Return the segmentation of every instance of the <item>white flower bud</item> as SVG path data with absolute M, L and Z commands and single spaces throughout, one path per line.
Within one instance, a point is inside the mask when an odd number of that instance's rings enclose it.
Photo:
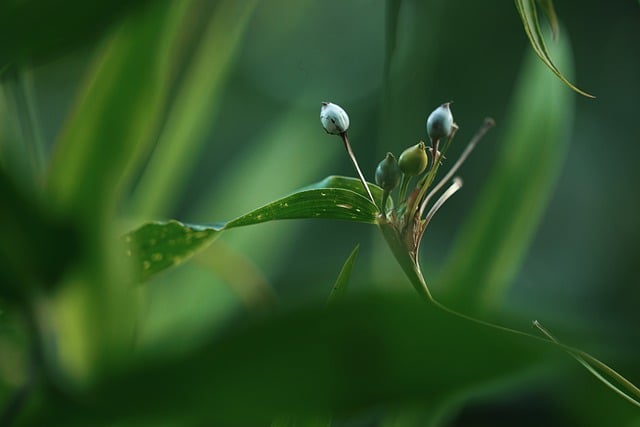
M 427 133 L 432 141 L 442 139 L 448 138 L 452 132 L 453 122 L 453 117 L 450 108 L 450 103 L 448 102 L 443 104 L 430 114 L 427 120 Z
M 321 102 L 321 108 L 320 117 L 322 125 L 326 132 L 330 134 L 339 135 L 347 131 L 349 127 L 349 118 L 346 112 L 338 105 L 328 102 Z

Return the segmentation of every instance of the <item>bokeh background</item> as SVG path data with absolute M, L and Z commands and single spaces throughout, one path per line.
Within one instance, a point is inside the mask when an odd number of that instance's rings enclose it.
M 436 295 L 446 295 L 447 276 L 465 261 L 455 257 L 461 229 L 482 202 L 483 188 L 514 133 L 508 131 L 515 113 L 514 98 L 522 84 L 521 72 L 533 55 L 513 1 L 402 1 L 362 0 L 336 1 L 197 1 L 172 5 L 183 15 L 172 54 L 172 81 L 160 131 L 118 208 L 121 232 L 146 221 L 176 218 L 185 222 L 208 223 L 230 219 L 332 174 L 355 176 L 338 138 L 326 135 L 319 124 L 320 101 L 333 101 L 346 109 L 351 117 L 350 139 L 364 173 L 372 180 L 375 166 L 388 150 L 398 155 L 406 147 L 425 138 L 425 117 L 442 102 L 454 100 L 452 109 L 460 130 L 447 158 L 452 163 L 487 115 L 498 123 L 460 170 L 466 186 L 441 209 L 425 235 L 421 256 L 423 270 Z M 558 61 L 560 69 L 581 88 L 595 95 L 596 99 L 583 98 L 558 81 L 554 90 L 569 96 L 557 152 L 531 150 L 530 163 L 558 162 L 540 199 L 540 211 L 517 246 L 522 255 L 514 260 L 498 310 L 524 320 L 538 319 L 569 342 L 597 354 L 639 384 L 640 228 L 639 168 L 640 146 L 637 100 L 640 93 L 640 8 L 631 0 L 604 4 L 600 2 L 555 2 L 561 25 L 558 45 L 569 46 L 570 55 Z M 241 311 L 325 298 L 346 257 L 357 243 L 362 245 L 349 292 L 410 287 L 375 227 L 360 224 L 305 220 L 268 223 L 230 231 L 194 260 L 152 280 L 144 307 L 143 339 L 151 343 L 172 339 L 176 348 L 188 348 L 202 335 L 222 327 Z M 74 1 L 57 9 L 34 0 L 4 6 L 0 43 L 4 82 L 11 80 L 17 63 L 22 86 L 30 95 L 37 136 L 44 143 L 43 164 L 47 165 L 97 51 L 124 19 L 138 19 L 168 5 L 163 2 L 100 2 L 93 10 Z M 559 419 L 579 414 L 578 399 L 567 399 L 567 410 L 545 400 L 550 390 L 544 387 L 528 395 L 468 405 L 450 425 L 483 425 L 480 420 L 548 411 Z M 18 139 L 25 134 L 6 101 L 0 109 L 2 133 Z M 4 149 L 3 164 L 13 174 L 26 180 L 30 167 L 19 154 Z M 507 187 L 530 191 L 520 176 Z M 356 425 L 374 423 L 366 417 L 350 421 Z M 541 138 L 548 123 L 539 122 Z M 575 418 L 579 424 L 598 421 Z M 122 92 L 123 106 L 131 100 Z M 501 214 L 509 216 L 508 203 Z

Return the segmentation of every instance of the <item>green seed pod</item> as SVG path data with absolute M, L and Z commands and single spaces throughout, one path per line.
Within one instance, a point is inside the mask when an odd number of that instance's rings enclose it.
M 428 157 L 425 148 L 425 143 L 421 140 L 419 143 L 406 149 L 400 156 L 398 163 L 400 168 L 405 175 L 410 177 L 419 175 L 426 169 L 428 162 Z
M 450 103 L 444 103 L 430 114 L 427 120 L 427 133 L 432 141 L 448 138 L 451 134 L 453 125 L 453 117 L 450 108 Z
M 398 164 L 393 154 L 388 152 L 383 160 L 377 166 L 375 174 L 375 178 L 376 184 L 386 191 L 391 192 L 396 188 L 400 180 L 401 174 Z

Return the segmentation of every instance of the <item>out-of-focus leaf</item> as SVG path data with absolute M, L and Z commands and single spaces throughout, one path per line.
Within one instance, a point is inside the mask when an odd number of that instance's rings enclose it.
M 330 417 L 319 417 L 299 419 L 290 417 L 283 416 L 275 419 L 270 425 L 270 427 L 331 427 L 332 421 Z
M 172 359 L 155 358 L 142 360 L 127 373 L 112 378 L 83 394 L 72 396 L 58 394 L 33 412 L 27 422 L 31 425 L 103 425 L 119 420 L 152 422 L 156 420 L 189 419 L 191 424 L 236 426 L 265 425 L 283 413 L 301 419 L 332 413 L 337 417 L 380 406 L 422 401 L 428 405 L 433 399 L 482 384 L 505 387 L 527 378 L 527 374 L 540 373 L 538 369 L 564 359 L 563 353 L 543 342 L 471 323 L 418 300 L 412 295 L 383 294 L 363 296 L 334 304 L 327 308 L 321 305 L 254 320 L 212 340 L 198 351 Z
M 46 309 L 48 318 L 43 317 L 43 323 L 56 323 L 56 332 L 65 340 L 45 339 L 44 344 L 65 377 L 73 382 L 89 382 L 109 371 L 127 358 L 136 321 L 138 299 L 132 298 L 128 284 L 129 270 L 118 237 L 116 218 L 118 205 L 134 169 L 156 134 L 165 110 L 172 67 L 170 52 L 180 34 L 174 30 L 183 17 L 178 11 L 182 10 L 182 2 L 159 1 L 147 8 L 144 14 L 132 14 L 109 33 L 98 50 L 93 65 L 88 69 L 86 81 L 80 85 L 77 101 L 60 134 L 53 154 L 47 184 L 53 212 L 60 212 L 71 219 L 79 231 L 82 259 Z
M 6 64 L 25 62 L 39 62 L 51 59 L 96 38 L 116 21 L 135 11 L 148 0 L 105 0 L 89 2 L 76 0 L 68 1 L 29 0 L 15 1 L 0 1 L 0 70 Z
M 49 287 L 56 282 L 79 253 L 77 233 L 72 224 L 49 214 L 40 203 L 31 199 L 13 183 L 0 167 L 0 237 L 0 295 L 5 298 L 27 297 L 33 286 Z
M 524 26 L 525 32 L 535 53 L 556 76 L 577 93 L 590 98 L 595 98 L 594 96 L 576 87 L 563 75 L 552 61 L 546 46 L 539 24 L 536 7 L 536 0 L 515 0 L 516 6 Z
M 328 304 L 332 304 L 342 299 L 346 291 L 349 284 L 350 279 L 353 266 L 357 258 L 359 251 L 359 245 L 356 246 L 347 259 L 344 264 L 332 289 L 328 299 Z
M 189 176 L 188 170 L 200 151 L 214 114 L 222 98 L 219 93 L 234 59 L 245 29 L 257 0 L 246 1 L 225 0 L 218 3 L 194 59 L 188 69 L 182 85 L 177 95 L 151 159 L 134 195 L 134 210 L 136 214 L 151 217 L 162 215 L 182 190 L 185 182 Z
M 556 12 L 554 7 L 553 0 L 540 0 L 541 6 L 549 22 L 553 37 L 556 41 L 559 33 L 559 24 Z
M 492 172 L 477 199 L 477 205 L 468 213 L 468 219 L 461 229 L 452 250 L 442 278 L 443 287 L 457 303 L 464 302 L 472 305 L 493 306 L 500 303 L 506 289 L 517 271 L 553 190 L 567 150 L 573 118 L 573 108 L 572 96 L 530 55 L 524 64 L 517 91 L 511 103 L 512 116 L 507 121 L 508 126 L 499 156 L 491 167 Z M 571 68 L 569 48 L 566 43 L 559 43 L 557 57 L 566 68 Z
M 274 220 L 316 218 L 344 220 L 375 224 L 378 212 L 377 208 L 367 198 L 348 189 L 336 187 L 342 183 L 346 183 L 347 188 L 353 184 L 349 179 L 334 177 L 319 183 L 259 208 L 226 223 L 207 225 L 199 225 L 183 224 L 177 221 L 148 223 L 124 236 L 128 246 L 128 254 L 135 260 L 135 279 L 142 281 L 157 273 L 186 259 L 212 242 L 219 232 L 233 228 L 261 223 Z M 379 192 L 379 188 L 371 185 L 372 191 Z
M 70 116 L 57 142 L 50 172 L 50 186 L 55 199 L 66 208 L 76 210 L 88 221 L 93 223 L 111 213 L 130 169 L 156 132 L 167 95 L 168 86 L 170 35 L 166 33 L 170 8 L 161 3 L 155 7 L 148 9 L 148 13 L 122 23 L 101 49 L 82 89 L 74 110 Z
M 402 0 L 386 0 L 385 15 L 385 49 L 384 72 L 385 83 L 388 83 L 391 65 L 397 42 L 398 22 Z

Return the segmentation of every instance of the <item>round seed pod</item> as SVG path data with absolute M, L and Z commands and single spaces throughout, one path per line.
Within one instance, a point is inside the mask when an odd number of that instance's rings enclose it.
M 378 186 L 389 192 L 393 191 L 397 186 L 401 177 L 401 172 L 397 162 L 392 153 L 388 152 L 383 160 L 378 165 L 375 174 L 375 181 Z
M 425 145 L 423 141 L 420 141 L 419 143 L 404 150 L 399 159 L 398 163 L 399 167 L 404 174 L 409 177 L 419 175 L 426 169 L 428 162 L 428 157 L 425 149 Z
M 345 133 L 349 127 L 349 118 L 344 109 L 337 105 L 329 102 L 321 102 L 321 108 L 320 117 L 322 125 L 326 132 L 330 134 L 339 135 Z
M 443 104 L 432 112 L 427 119 L 427 133 L 432 141 L 448 138 L 452 132 L 453 118 L 450 108 L 450 103 L 448 102 Z

